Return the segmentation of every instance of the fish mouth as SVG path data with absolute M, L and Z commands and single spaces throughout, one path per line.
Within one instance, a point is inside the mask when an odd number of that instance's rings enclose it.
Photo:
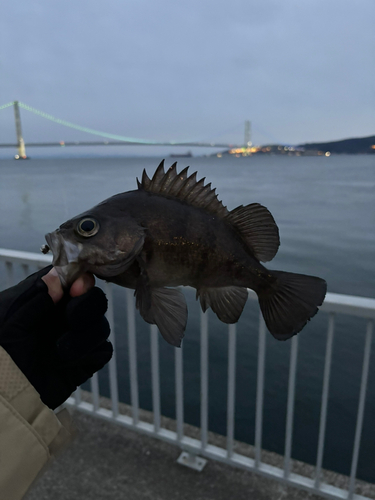
M 53 255 L 53 259 L 52 263 L 58 274 L 61 284 L 64 289 L 68 289 L 79 276 L 85 272 L 85 268 L 83 263 L 78 260 L 83 247 L 81 243 L 74 243 L 64 239 L 59 230 L 55 231 L 47 234 L 45 236 L 47 243 L 50 248 Z

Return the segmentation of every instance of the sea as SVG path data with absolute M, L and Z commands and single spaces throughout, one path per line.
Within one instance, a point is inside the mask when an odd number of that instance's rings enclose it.
M 190 164 L 190 172 L 198 171 L 198 178 L 204 177 L 216 188 L 220 198 L 229 209 L 255 202 L 261 203 L 271 211 L 279 227 L 281 243 L 277 256 L 267 264 L 268 268 L 320 276 L 327 280 L 329 292 L 375 298 L 375 155 L 332 155 L 328 157 L 265 156 L 237 157 L 223 155 L 219 157 L 177 158 L 180 170 Z M 117 193 L 136 189 L 136 177 L 140 178 L 144 167 L 150 176 L 162 158 L 158 157 L 95 158 L 34 158 L 28 161 L 0 160 L 0 247 L 35 252 L 45 243 L 44 235 L 65 221 Z M 365 320 L 339 314 L 336 320 L 323 467 L 348 475 L 350 471 L 358 404 L 366 325 Z M 299 335 L 296 392 L 292 457 L 312 464 L 316 462 L 328 315 L 320 311 Z M 256 301 L 249 301 L 238 324 L 235 408 L 235 439 L 254 444 L 259 308 Z M 267 334 L 263 434 L 263 449 L 284 454 L 288 375 L 291 342 L 278 342 Z M 226 420 L 228 342 L 228 328 L 209 311 L 209 430 L 226 435 Z M 200 426 L 200 312 L 193 292 L 187 288 L 186 295 L 189 311 L 188 325 L 183 343 L 184 411 L 185 423 Z M 375 349 L 373 345 L 358 467 L 358 478 L 375 483 Z M 120 400 L 130 404 L 129 370 L 126 324 L 125 290 L 115 286 L 115 323 Z M 140 407 L 152 410 L 149 326 L 136 313 L 139 390 Z M 174 349 L 160 337 L 161 413 L 175 419 Z M 109 396 L 108 371 L 106 367 L 100 374 L 101 395 Z M 4 270 L 0 269 L 0 286 L 4 286 Z M 176 158 L 166 158 L 167 168 Z

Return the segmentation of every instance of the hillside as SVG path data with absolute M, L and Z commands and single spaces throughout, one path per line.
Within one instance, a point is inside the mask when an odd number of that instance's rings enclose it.
M 303 148 L 306 152 L 307 150 L 322 151 L 328 151 L 332 154 L 362 154 L 375 153 L 375 135 L 367 137 L 347 139 L 336 141 L 317 143 L 307 143 L 298 145 L 298 148 Z

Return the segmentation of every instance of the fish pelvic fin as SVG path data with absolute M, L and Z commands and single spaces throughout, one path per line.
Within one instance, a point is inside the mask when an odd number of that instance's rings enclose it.
M 286 340 L 298 333 L 318 311 L 318 306 L 322 305 L 327 291 L 327 283 L 322 279 L 317 277 L 278 271 L 269 271 L 276 279 L 275 281 L 267 291 L 262 293 L 258 293 L 259 304 L 267 327 L 271 334 L 278 340 Z
M 151 180 L 144 170 L 141 183 L 137 180 L 139 190 L 143 190 L 163 196 L 175 198 L 197 208 L 201 208 L 210 213 L 219 217 L 223 218 L 229 214 L 227 209 L 218 198 L 216 190 L 211 187 L 211 183 L 204 185 L 205 177 L 197 181 L 197 171 L 188 176 L 188 167 L 184 169 L 179 173 L 177 171 L 177 165 L 176 161 L 165 173 L 164 166 L 164 159 L 159 165 Z
M 235 323 L 239 320 L 248 297 L 248 293 L 246 288 L 234 286 L 230 286 L 226 287 L 216 287 L 208 288 L 202 287 L 197 290 L 197 299 L 200 298 L 201 307 L 204 312 L 210 307 L 222 322 L 229 324 Z
M 187 307 L 184 295 L 178 289 L 162 288 L 152 288 L 140 282 L 135 291 L 136 301 L 136 306 L 144 320 L 151 324 L 156 324 L 163 338 L 170 344 L 176 347 L 181 347 L 181 342 L 183 338 L 186 327 L 188 314 Z
M 240 206 L 229 212 L 225 219 L 237 230 L 251 251 L 258 260 L 265 262 L 272 260 L 276 254 L 280 245 L 279 232 L 277 225 L 273 217 L 267 208 L 257 203 L 253 203 L 246 206 Z

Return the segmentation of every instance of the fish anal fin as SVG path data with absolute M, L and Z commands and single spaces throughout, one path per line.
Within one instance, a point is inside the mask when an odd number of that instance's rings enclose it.
M 255 203 L 245 206 L 240 206 L 231 211 L 225 218 L 240 234 L 256 258 L 262 262 L 266 262 L 272 260 L 276 254 L 280 244 L 278 227 L 273 217 L 267 208 L 257 203 Z
M 143 174 L 142 182 L 138 184 L 138 188 L 153 193 L 168 197 L 173 197 L 196 208 L 200 208 L 211 214 L 224 218 L 229 213 L 227 209 L 217 197 L 215 190 L 211 188 L 211 184 L 204 185 L 205 178 L 197 180 L 197 171 L 188 176 L 188 166 L 179 173 L 175 162 L 165 173 L 164 168 L 164 159 L 156 170 L 151 181 L 144 170 Z
M 176 289 L 166 288 L 152 288 L 143 280 L 139 280 L 135 291 L 136 301 L 136 306 L 144 320 L 151 324 L 156 324 L 163 338 L 170 344 L 176 347 L 180 347 L 186 327 L 188 313 L 185 299 L 183 293 Z
M 203 313 L 210 307 L 213 311 L 223 323 L 231 324 L 236 323 L 239 319 L 241 315 L 248 298 L 248 293 L 246 288 L 234 286 L 230 286 L 226 287 L 212 287 L 210 288 L 202 287 L 197 290 L 197 298 L 199 297 Z

